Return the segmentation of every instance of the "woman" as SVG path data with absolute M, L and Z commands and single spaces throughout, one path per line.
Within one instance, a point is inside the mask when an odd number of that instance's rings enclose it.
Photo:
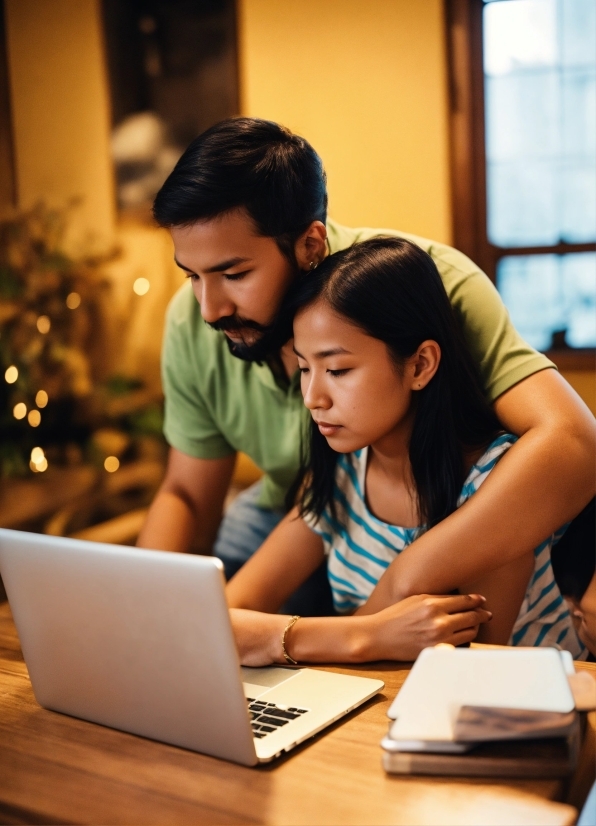
M 499 423 L 486 401 L 436 267 L 428 255 L 404 239 L 375 238 L 326 259 L 316 272 L 296 283 L 290 303 L 294 321 L 294 350 L 298 358 L 304 401 L 312 416 L 308 457 L 296 486 L 299 503 L 228 586 L 228 597 L 242 662 L 250 666 L 276 662 L 363 661 L 381 659 L 414 659 L 423 647 L 442 641 L 460 645 L 477 637 L 485 642 L 565 646 L 577 657 L 584 653 L 553 577 L 549 551 L 555 536 L 521 559 L 490 572 L 479 571 L 476 582 L 450 581 L 446 571 L 446 590 L 457 589 L 464 596 L 414 596 L 393 605 L 392 584 L 399 575 L 399 556 L 421 532 L 446 518 L 471 497 L 516 438 L 500 432 Z M 326 556 L 336 609 L 344 617 L 296 619 L 273 613 Z M 500 527 L 486 523 L 487 532 Z

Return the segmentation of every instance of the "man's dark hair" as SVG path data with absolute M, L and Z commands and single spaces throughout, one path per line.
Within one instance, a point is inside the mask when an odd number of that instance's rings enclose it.
M 210 128 L 194 140 L 183 154 L 155 198 L 153 213 L 158 223 L 163 227 L 186 226 L 198 221 L 210 219 L 234 209 L 245 208 L 259 234 L 274 238 L 284 255 L 294 262 L 294 243 L 315 219 L 325 223 L 327 206 L 326 179 L 321 159 L 307 141 L 274 122 L 251 118 L 239 117 L 223 121 Z
M 415 393 L 415 417 L 409 447 L 409 456 L 418 497 L 419 511 L 427 526 L 432 527 L 454 511 L 466 476 L 464 454 L 471 449 L 485 447 L 502 428 L 484 396 L 480 379 L 440 276 L 431 257 L 416 245 L 404 239 L 376 237 L 330 256 L 313 272 L 296 281 L 288 298 L 287 313 L 293 314 L 319 300 L 325 301 L 335 313 L 362 329 L 366 334 L 385 343 L 398 371 L 425 339 L 435 340 L 441 348 L 441 359 L 435 375 L 423 389 Z M 320 516 L 328 506 L 333 513 L 335 470 L 338 456 L 311 420 L 309 444 L 299 475 L 288 496 L 287 504 L 290 508 L 299 491 L 299 511 Z

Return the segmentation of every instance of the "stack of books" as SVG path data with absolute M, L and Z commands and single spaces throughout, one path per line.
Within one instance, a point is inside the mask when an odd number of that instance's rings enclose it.
M 566 776 L 573 771 L 577 763 L 584 720 L 579 711 L 596 706 L 596 682 L 587 674 L 576 674 L 570 654 L 549 648 L 456 649 L 446 645 L 422 651 L 388 713 L 392 720 L 388 734 L 382 742 L 384 768 L 389 773 L 549 778 Z M 584 699 L 577 705 L 572 686 L 578 677 L 587 680 L 587 686 L 580 681 Z

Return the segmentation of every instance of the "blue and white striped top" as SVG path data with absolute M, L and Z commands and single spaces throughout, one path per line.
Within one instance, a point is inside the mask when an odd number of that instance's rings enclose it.
M 337 520 L 327 509 L 319 519 L 306 515 L 305 522 L 323 538 L 328 564 L 328 573 L 336 610 L 340 613 L 349 613 L 366 602 L 378 581 L 395 557 L 424 532 L 424 527 L 404 528 L 383 523 L 369 511 L 364 496 L 368 448 L 353 453 L 340 455 L 337 465 L 334 492 Z M 530 646 L 553 646 L 569 650 L 576 659 L 584 657 L 586 653 L 574 630 L 569 611 L 555 581 L 550 558 L 550 549 L 563 535 L 564 527 L 535 548 L 535 567 L 509 641 L 509 645 Z M 494 440 L 470 471 L 457 503 L 458 508 L 475 493 L 498 461 L 516 440 L 515 436 L 504 434 Z

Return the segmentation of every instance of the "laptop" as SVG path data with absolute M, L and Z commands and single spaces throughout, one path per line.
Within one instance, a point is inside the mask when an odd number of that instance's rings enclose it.
M 128 732 L 250 766 L 269 761 L 311 737 L 379 692 L 384 686 L 382 681 L 297 667 L 240 668 L 225 595 L 222 565 L 217 558 L 155 551 L 0 529 L 0 568 L 36 699 L 42 707 Z

